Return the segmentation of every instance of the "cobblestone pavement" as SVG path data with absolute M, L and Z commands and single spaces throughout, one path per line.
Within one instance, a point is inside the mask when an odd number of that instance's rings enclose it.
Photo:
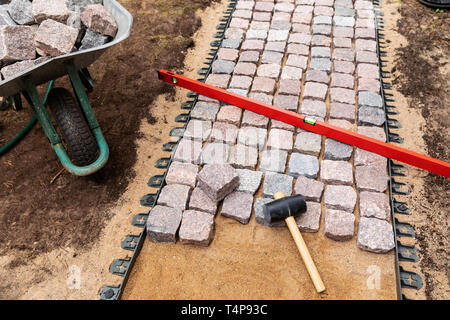
M 257 223 L 265 225 L 262 215 L 262 204 L 268 202 L 275 192 L 282 191 L 287 195 L 302 193 L 308 202 L 308 210 L 297 222 L 300 229 L 306 232 L 324 232 L 325 236 L 335 241 L 356 241 L 359 249 L 380 253 L 388 252 L 394 248 L 394 237 L 391 222 L 386 158 L 339 142 L 200 95 L 191 115 L 191 119 L 177 149 L 158 205 L 176 208 L 165 212 L 178 216 L 150 220 L 156 227 L 149 226 L 149 233 L 158 234 L 163 230 L 169 231 L 153 240 L 175 241 L 173 231 L 177 226 L 160 226 L 163 222 L 180 225 L 184 233 L 192 236 L 183 240 L 179 232 L 181 243 L 208 244 L 214 236 L 210 216 L 194 212 L 219 213 L 246 225 L 254 211 Z M 384 129 L 385 115 L 380 90 L 375 22 L 372 2 L 357 0 L 260 0 L 253 1 L 239 0 L 216 60 L 213 64 L 207 83 L 344 128 L 381 140 L 386 141 Z M 228 190 L 222 205 L 215 199 L 208 198 L 207 179 L 226 179 L 221 176 L 239 177 L 240 185 L 234 190 Z M 227 163 L 236 169 L 234 173 L 228 168 L 214 171 L 214 164 L 223 165 Z M 200 185 L 194 186 L 197 174 L 203 177 Z M 179 209 L 186 210 L 179 220 Z M 182 166 L 180 162 L 193 164 Z M 203 230 L 188 230 L 197 227 Z

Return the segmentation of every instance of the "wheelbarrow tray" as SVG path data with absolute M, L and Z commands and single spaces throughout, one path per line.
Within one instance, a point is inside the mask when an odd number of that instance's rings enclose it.
M 70 62 L 78 70 L 85 68 L 91 64 L 97 59 L 110 47 L 124 40 L 129 36 L 133 20 L 132 15 L 115 0 L 104 0 L 104 5 L 113 16 L 118 26 L 118 32 L 113 40 L 101 46 L 72 53 L 52 58 L 34 67 L 27 69 L 11 78 L 0 81 L 0 96 L 6 97 L 15 95 L 25 90 L 23 78 L 29 80 L 36 86 L 40 85 L 61 77 L 67 74 L 66 63 Z

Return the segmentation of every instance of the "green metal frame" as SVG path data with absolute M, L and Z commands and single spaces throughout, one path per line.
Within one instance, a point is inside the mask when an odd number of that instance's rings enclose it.
M 42 101 L 34 84 L 28 80 L 24 81 L 25 90 L 23 94 L 32 108 L 47 137 L 60 160 L 63 166 L 72 174 L 80 176 L 86 176 L 94 173 L 102 168 L 106 163 L 109 157 L 109 149 L 89 101 L 86 90 L 90 91 L 93 87 L 93 82 L 87 69 L 78 71 L 73 64 L 67 62 L 66 69 L 68 74 L 75 94 L 85 116 L 89 126 L 97 142 L 100 152 L 99 156 L 95 162 L 86 166 L 78 166 L 72 163 L 68 155 L 45 107 L 46 98 L 53 84 L 53 81 L 49 82 L 46 95 Z

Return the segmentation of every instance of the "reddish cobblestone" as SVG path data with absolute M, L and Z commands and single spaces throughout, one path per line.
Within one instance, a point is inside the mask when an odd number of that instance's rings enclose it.
M 341 210 L 349 212 L 353 212 L 354 208 L 355 208 L 357 196 L 355 190 L 351 186 L 331 185 L 327 185 L 324 195 L 324 203 L 326 208 L 330 209 Z
M 336 72 L 331 74 L 331 86 L 334 87 L 340 87 L 344 88 L 353 89 L 354 87 L 354 81 L 355 81 L 353 76 L 349 74 L 339 73 Z
M 180 242 L 183 244 L 191 244 L 204 246 L 208 246 L 211 242 L 214 236 L 214 216 L 208 213 L 199 211 L 189 210 L 185 210 L 183 214 L 182 222 L 180 227 L 179 234 Z
M 163 205 L 169 207 L 185 210 L 191 193 L 191 189 L 189 186 L 178 184 L 172 184 L 164 186 L 161 190 L 160 195 L 159 194 L 157 205 Z
M 354 123 L 355 119 L 355 107 L 354 105 L 339 103 L 334 102 L 330 104 L 330 112 L 329 114 L 330 118 L 339 119 L 344 119 Z
M 305 55 L 305 56 L 309 55 L 309 47 L 303 44 L 289 43 L 287 49 L 287 53 L 290 54 Z
M 353 175 L 351 162 L 343 161 L 323 160 L 321 164 L 321 169 L 320 176 L 320 180 L 328 184 L 341 185 L 352 185 L 353 181 Z
M 222 216 L 234 219 L 243 224 L 248 224 L 251 216 L 253 199 L 253 195 L 245 192 L 233 192 L 224 199 L 221 211 Z
M 207 194 L 209 198 L 215 201 L 219 201 L 223 199 L 235 189 L 239 186 L 239 176 L 236 171 L 231 165 L 227 164 L 213 164 L 203 168 L 200 172 L 197 177 L 199 182 L 198 186 Z
M 387 174 L 387 169 L 374 165 L 369 166 L 356 166 L 355 171 L 355 178 L 357 189 L 360 191 L 370 191 L 383 192 L 387 190 L 389 177 Z
M 256 70 L 256 65 L 252 63 L 240 62 L 238 62 L 235 67 L 233 75 L 243 75 L 252 77 L 255 74 Z
M 360 215 L 363 217 L 373 217 L 378 219 L 385 220 L 389 221 L 390 215 L 390 205 L 389 196 L 383 193 L 373 192 L 360 192 L 359 199 Z
M 197 180 L 197 175 L 199 170 L 198 166 L 190 163 L 172 162 L 167 173 L 165 180 L 167 184 L 179 184 L 186 185 L 194 188 Z
M 353 62 L 347 61 L 334 60 L 333 63 L 334 67 L 334 71 L 336 72 L 349 74 L 353 74 L 355 69 L 355 65 Z
M 147 228 L 147 234 L 150 240 L 154 242 L 161 243 L 176 243 L 176 234 L 180 225 L 182 218 L 182 211 L 181 209 L 166 207 L 167 206 L 156 205 L 149 213 L 146 224 Z
M 242 109 L 238 107 L 230 105 L 226 105 L 221 107 L 217 115 L 217 116 L 216 120 L 225 122 L 233 124 L 238 126 L 240 124 L 241 120 L 242 113 Z
M 328 89 L 328 86 L 324 84 L 313 82 L 307 82 L 305 85 L 304 94 L 303 92 L 303 97 L 306 98 L 318 99 L 324 101 L 326 97 Z
M 378 79 L 379 79 L 379 69 L 377 65 L 373 64 L 359 63 L 357 66 L 356 73 L 358 77 L 359 78 Z
M 344 241 L 349 240 L 353 237 L 354 233 L 355 226 L 355 216 L 351 213 L 339 210 L 326 209 L 325 213 L 324 226 L 324 233 L 327 237 L 336 241 Z
M 218 59 L 231 61 L 236 62 L 238 57 L 239 51 L 235 49 L 225 48 L 220 48 L 218 52 Z
M 294 188 L 294 194 L 302 194 L 306 201 L 320 202 L 323 192 L 324 186 L 323 182 L 308 178 L 303 176 L 299 176 L 296 181 Z
M 330 96 L 331 102 L 345 103 L 348 104 L 355 104 L 355 91 L 353 90 L 341 88 L 331 88 L 330 91 Z
M 188 206 L 189 210 L 193 210 L 206 212 L 210 214 L 215 215 L 215 214 L 217 210 L 217 202 L 213 200 L 210 199 L 207 195 L 201 188 L 197 187 L 193 189 Z

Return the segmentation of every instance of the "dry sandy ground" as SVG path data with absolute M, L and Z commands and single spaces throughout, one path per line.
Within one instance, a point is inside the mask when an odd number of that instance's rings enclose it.
M 399 221 L 410 222 L 414 227 L 417 235 L 425 239 L 421 241 L 409 238 L 401 238 L 402 244 L 413 245 L 419 250 L 420 263 L 412 263 L 402 262 L 401 264 L 404 268 L 418 273 L 424 281 L 424 285 L 421 290 L 405 289 L 404 293 L 408 298 L 419 299 L 449 299 L 450 293 L 448 266 L 448 254 L 444 253 L 448 251 L 448 208 L 445 204 L 450 195 L 449 190 L 444 188 L 444 193 L 435 197 L 443 200 L 432 202 L 426 196 L 427 192 L 435 192 L 439 189 L 428 190 L 425 184 L 425 177 L 429 173 L 411 166 L 407 166 L 409 172 L 406 178 L 396 178 L 399 182 L 403 182 L 412 187 L 412 193 L 408 196 L 395 196 L 398 200 L 406 202 L 411 210 L 411 216 L 399 217 Z M 400 113 L 397 117 L 403 127 L 396 132 L 404 139 L 403 147 L 425 154 L 431 153 L 423 138 L 427 129 L 427 125 L 431 125 L 432 118 L 425 119 L 422 114 L 421 109 L 412 107 L 412 97 L 406 97 L 399 92 L 399 85 L 394 85 L 392 92 L 396 101 L 395 105 Z M 383 2 L 382 10 L 384 14 L 386 40 L 390 41 L 386 49 L 388 53 L 386 70 L 392 71 L 396 65 L 394 61 L 400 58 L 398 50 L 404 47 L 408 48 L 408 40 L 400 34 L 397 27 L 397 23 L 401 16 L 398 10 L 402 5 L 401 1 L 388 0 Z M 444 81 L 450 79 L 450 60 L 446 51 L 441 62 L 442 68 L 438 69 Z M 444 237 L 439 239 L 439 243 L 430 239 L 436 238 L 432 230 L 443 233 Z M 392 75 L 405 79 L 405 75 L 397 69 Z M 423 82 L 423 88 L 431 87 L 437 85 Z M 433 56 L 436 52 L 430 51 L 425 59 Z M 442 102 L 444 108 L 449 108 L 450 106 L 445 104 L 448 99 Z M 418 5 L 416 10 L 428 10 Z M 443 127 L 443 131 L 448 133 L 448 128 Z M 432 231 L 423 232 L 425 227 Z M 416 74 L 419 79 L 425 75 Z M 443 222 L 439 217 L 444 218 Z M 426 28 L 422 24 L 421 28 Z M 426 255 L 427 261 L 424 261 Z

